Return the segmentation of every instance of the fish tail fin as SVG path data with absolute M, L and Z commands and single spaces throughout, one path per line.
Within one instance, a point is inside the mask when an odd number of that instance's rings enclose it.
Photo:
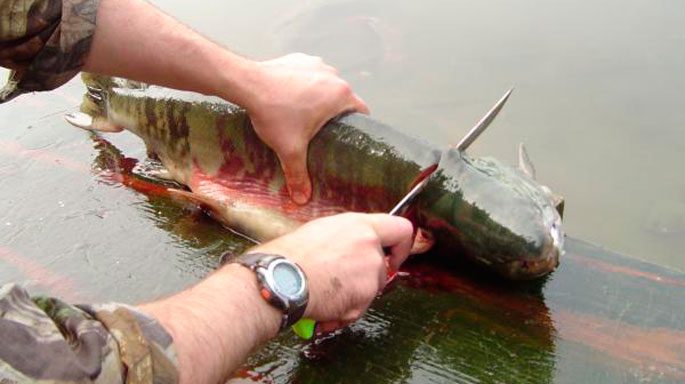
M 95 117 L 83 112 L 72 112 L 65 114 L 64 118 L 69 124 L 82 129 L 93 131 L 114 133 L 123 131 L 123 127 L 110 122 L 102 117 Z
M 102 132 L 121 132 L 124 128 L 107 120 L 106 108 L 108 93 L 114 85 L 114 80 L 110 77 L 84 72 L 82 72 L 82 79 L 86 87 L 86 92 L 80 107 L 80 112 L 67 113 L 65 116 L 66 121 L 75 126 L 86 130 Z

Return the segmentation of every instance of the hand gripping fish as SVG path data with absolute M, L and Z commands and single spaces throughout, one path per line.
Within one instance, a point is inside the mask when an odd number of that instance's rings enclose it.
M 555 268 L 563 251 L 563 235 L 560 215 L 556 210 L 554 197 L 547 188 L 539 185 L 526 173 L 491 159 L 471 157 L 455 148 L 444 149 L 411 137 L 361 114 L 348 114 L 330 121 L 309 144 L 308 167 L 313 185 L 312 199 L 307 205 L 299 206 L 291 202 L 277 157 L 256 135 L 244 110 L 219 98 L 152 86 L 121 79 L 84 74 L 83 79 L 88 89 L 81 107 L 81 112 L 67 115 L 67 120 L 78 127 L 105 132 L 131 131 L 144 141 L 149 155 L 159 159 L 168 172 L 167 177 L 187 186 L 190 191 L 172 191 L 204 204 L 213 216 L 229 228 L 257 241 L 266 241 L 290 232 L 306 221 L 347 211 L 370 212 L 388 212 L 427 174 L 433 172 L 422 191 L 413 199 L 406 213 L 423 234 L 424 246 L 414 248 L 422 251 L 434 242 L 438 252 L 446 257 L 467 258 L 510 279 L 523 280 L 543 276 Z

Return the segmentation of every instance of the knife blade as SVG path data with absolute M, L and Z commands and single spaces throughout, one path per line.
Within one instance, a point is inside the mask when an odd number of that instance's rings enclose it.
M 479 137 L 496 117 L 503 107 L 513 91 L 511 87 L 497 102 L 471 129 L 461 140 L 458 144 L 453 147 L 460 151 L 464 151 Z M 426 169 L 433 167 L 435 169 L 422 176 L 416 185 L 389 211 L 389 215 L 396 215 L 401 214 L 402 210 L 409 205 L 418 194 L 424 189 L 431 177 L 437 169 L 437 162 Z

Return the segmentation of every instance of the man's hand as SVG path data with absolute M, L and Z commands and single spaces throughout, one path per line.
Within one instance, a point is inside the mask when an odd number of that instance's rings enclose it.
M 387 268 L 398 269 L 409 253 L 412 241 L 412 225 L 407 219 L 383 214 L 368 214 L 348 213 L 315 220 L 304 225 L 293 232 L 250 250 L 282 255 L 299 264 L 307 276 L 310 296 L 305 316 L 321 322 L 319 331 L 331 331 L 359 318 L 386 283 Z M 228 374 L 237 368 L 254 348 L 276 335 L 280 326 L 282 314 L 261 297 L 255 274 L 240 264 L 229 263 L 196 285 L 169 298 L 141 306 L 142 310 L 158 319 L 173 337 L 180 365 L 181 383 L 206 383 L 225 382 Z M 390 255 L 385 255 L 383 249 L 390 249 Z
M 327 121 L 342 113 L 354 111 L 368 113 L 366 104 L 350 90 L 350 86 L 338 76 L 337 71 L 319 58 L 300 54 L 291 54 L 271 61 L 257 62 L 238 56 L 208 40 L 142 0 L 102 0 L 97 15 L 97 24 L 92 46 L 84 69 L 96 73 L 123 77 L 148 83 L 220 96 L 247 109 L 258 135 L 279 156 L 291 196 L 296 203 L 305 204 L 311 196 L 311 185 L 306 164 L 306 154 L 309 141 Z
M 363 214 L 350 213 L 323 218 L 307 223 L 292 233 L 257 247 L 253 251 L 283 255 L 300 265 L 307 276 L 310 289 L 310 299 L 305 316 L 320 322 L 319 331 L 330 331 L 357 320 L 365 311 L 387 282 L 387 269 L 397 270 L 408 255 L 412 244 L 412 225 L 407 219 L 381 214 Z M 385 255 L 382 248 L 390 249 L 391 255 Z
M 307 150 L 309 142 L 322 126 L 331 119 L 345 112 L 355 111 L 368 114 L 369 110 L 364 102 L 351 91 L 349 84 L 340 78 L 336 69 L 324 63 L 321 58 L 300 54 L 292 54 L 260 63 L 258 87 L 263 87 L 253 91 L 254 97 L 246 107 L 258 136 L 279 156 L 291 197 L 297 204 L 305 204 L 311 197 L 312 188 L 307 168 Z

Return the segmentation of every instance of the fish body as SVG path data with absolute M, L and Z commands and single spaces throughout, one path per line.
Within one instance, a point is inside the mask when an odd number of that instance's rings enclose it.
M 551 195 L 524 173 L 491 159 L 473 158 L 454 149 L 445 149 L 411 137 L 361 114 L 349 114 L 330 121 L 309 144 L 308 165 L 313 185 L 312 200 L 305 206 L 296 205 L 290 199 L 277 157 L 257 136 L 245 111 L 221 99 L 136 83 L 125 80 L 84 74 L 84 80 L 89 90 L 80 109 L 93 118 L 92 128 L 108 131 L 129 130 L 143 139 L 150 155 L 156 156 L 167 169 L 169 177 L 189 188 L 193 196 L 209 207 L 213 215 L 230 228 L 258 241 L 266 241 L 292 231 L 304 222 L 320 217 L 349 211 L 368 212 L 388 212 L 411 188 L 422 174 L 438 166 L 424 191 L 419 194 L 412 204 L 409 215 L 420 229 L 434 237 L 441 253 L 456 257 L 466 257 L 511 279 L 530 279 L 544 275 L 556 267 L 563 248 L 563 235 L 560 216 L 555 209 Z

